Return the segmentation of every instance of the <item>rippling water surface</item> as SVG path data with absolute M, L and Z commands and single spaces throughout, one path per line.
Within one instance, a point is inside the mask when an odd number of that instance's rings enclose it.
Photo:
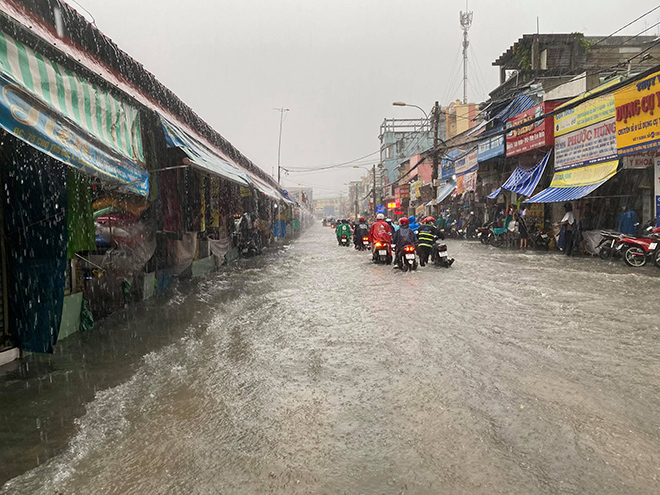
M 467 242 L 449 242 L 449 250 L 458 260 L 450 270 L 426 267 L 408 275 L 369 263 L 369 255 L 337 247 L 330 230 L 316 226 L 293 245 L 196 282 L 181 284 L 162 297 L 110 317 L 89 335 L 77 335 L 62 342 L 54 356 L 31 356 L 24 367 L 0 376 L 0 482 L 8 480 L 1 494 L 532 494 L 660 494 L 660 310 L 660 271 L 652 267 L 638 271 L 594 260 L 499 250 Z

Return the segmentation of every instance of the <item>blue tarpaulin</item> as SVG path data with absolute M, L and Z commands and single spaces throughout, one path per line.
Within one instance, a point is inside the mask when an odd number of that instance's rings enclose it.
M 225 178 L 241 185 L 246 186 L 251 185 L 251 180 L 245 171 L 236 165 L 231 163 L 217 152 L 213 151 L 198 139 L 192 136 L 187 132 L 161 115 L 160 117 L 166 140 L 167 146 L 179 148 L 186 154 L 192 165 Z
M 491 193 L 487 198 L 494 199 L 500 193 L 502 189 L 517 193 L 526 197 L 530 197 L 533 193 L 543 175 L 551 153 L 550 150 L 534 167 L 530 168 L 517 167 L 503 185 Z

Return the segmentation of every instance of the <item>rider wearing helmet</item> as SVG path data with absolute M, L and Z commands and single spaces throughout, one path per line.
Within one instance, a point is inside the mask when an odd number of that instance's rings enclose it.
M 415 233 L 411 229 L 409 225 L 409 219 L 404 217 L 399 220 L 399 229 L 394 233 L 393 240 L 392 238 L 395 248 L 395 268 L 397 267 L 400 254 L 405 246 L 410 245 L 416 245 L 416 240 Z
M 435 225 L 435 218 L 429 216 L 424 219 L 423 224 L 419 227 L 417 236 L 418 240 L 418 252 L 420 259 L 420 265 L 423 266 L 427 263 L 436 238 L 444 239 L 444 235 L 439 232 Z
M 341 240 L 343 235 L 347 236 L 348 243 L 350 243 L 351 237 L 351 230 L 347 220 L 343 218 L 337 225 L 336 230 L 336 234 L 338 243 L 341 247 Z
M 389 224 L 384 221 L 384 214 L 378 213 L 376 222 L 371 226 L 368 234 L 369 240 L 373 246 L 377 242 L 382 242 L 390 244 L 392 241 L 391 237 L 393 232 Z
M 364 216 L 360 216 L 356 224 L 354 232 L 355 237 L 354 239 L 356 250 L 360 246 L 363 241 L 363 238 L 368 236 L 369 232 L 369 225 L 366 221 Z

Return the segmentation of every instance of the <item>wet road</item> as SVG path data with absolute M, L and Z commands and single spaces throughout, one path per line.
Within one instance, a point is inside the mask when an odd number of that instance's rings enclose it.
M 171 293 L 106 320 L 93 333 L 67 338 L 53 357 L 31 356 L 25 368 L 0 376 L 0 482 L 10 479 L 0 494 L 556 494 L 660 494 L 660 271 L 652 267 L 638 271 L 594 260 L 500 250 L 466 242 L 449 242 L 449 251 L 458 259 L 450 271 L 429 267 L 407 274 L 371 264 L 366 254 L 337 247 L 329 229 L 315 227 L 294 244 L 258 260 L 251 260 L 199 283 L 181 284 Z

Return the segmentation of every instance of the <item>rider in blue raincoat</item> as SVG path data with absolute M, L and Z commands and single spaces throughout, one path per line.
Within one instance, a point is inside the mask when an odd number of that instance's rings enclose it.
M 419 229 L 420 225 L 420 224 L 416 222 L 416 220 L 415 216 L 411 216 L 408 218 L 409 224 L 409 226 L 412 231 L 415 232 Z

